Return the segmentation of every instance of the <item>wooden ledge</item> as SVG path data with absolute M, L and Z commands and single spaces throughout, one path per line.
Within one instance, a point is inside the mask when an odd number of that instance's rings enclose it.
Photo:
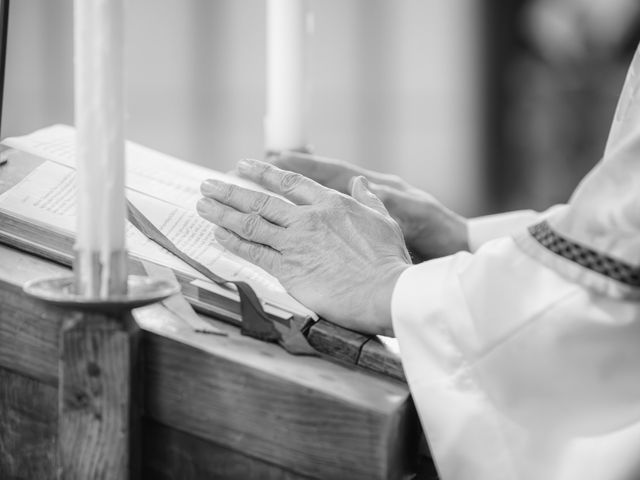
M 312 478 L 399 478 L 408 468 L 407 452 L 412 451 L 418 424 L 407 387 L 404 383 L 325 359 L 290 356 L 279 347 L 242 336 L 235 327 L 209 319 L 230 334 L 227 338 L 196 333 L 160 305 L 137 310 L 135 316 L 143 330 L 144 365 L 145 369 L 144 402 L 145 415 L 155 427 L 147 433 L 164 431 L 181 432 L 200 445 L 199 451 L 206 452 L 204 445 L 221 447 L 275 466 L 296 475 Z M 58 333 L 62 321 L 70 312 L 44 306 L 24 296 L 21 289 L 24 282 L 39 277 L 68 274 L 68 269 L 11 248 L 0 246 L 0 368 L 57 389 Z M 170 438 L 181 438 L 181 434 L 172 433 Z

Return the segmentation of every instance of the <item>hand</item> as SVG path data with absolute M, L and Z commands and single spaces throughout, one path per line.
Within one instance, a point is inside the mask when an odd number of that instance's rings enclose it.
M 202 183 L 201 190 L 204 197 L 197 204 L 198 213 L 204 218 L 220 226 L 216 231 L 216 240 L 230 251 L 259 266 L 279 279 L 292 296 L 325 318 L 348 328 L 372 334 L 392 335 L 390 304 L 392 292 L 397 279 L 410 262 L 399 226 L 388 214 L 381 201 L 367 189 L 365 179 L 361 177 L 353 182 L 352 197 L 331 190 L 301 175 L 281 170 L 267 163 L 254 160 L 243 160 L 238 165 L 239 174 L 288 199 L 291 203 L 273 196 L 210 179 Z
M 342 161 L 295 152 L 284 152 L 272 162 L 282 169 L 302 174 L 325 186 L 344 193 L 350 193 L 350 183 L 356 176 L 363 176 L 369 180 L 369 189 L 382 200 L 390 215 L 397 221 L 401 228 L 408 247 L 422 260 L 448 255 L 461 250 L 468 250 L 468 238 L 466 220 L 444 206 L 431 195 L 412 186 L 396 176 L 370 171 Z

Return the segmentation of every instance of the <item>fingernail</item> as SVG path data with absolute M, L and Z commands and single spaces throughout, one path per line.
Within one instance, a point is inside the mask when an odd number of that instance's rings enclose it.
M 256 163 L 252 160 L 248 159 L 243 159 L 238 162 L 238 170 L 241 172 L 246 172 L 250 171 L 255 164 Z
M 219 193 L 221 190 L 221 186 L 219 182 L 213 179 L 209 179 L 204 181 L 201 185 L 201 192 L 206 195 L 208 194 L 212 194 Z

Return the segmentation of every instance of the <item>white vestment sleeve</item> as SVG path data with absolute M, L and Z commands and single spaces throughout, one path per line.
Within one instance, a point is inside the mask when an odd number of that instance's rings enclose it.
M 477 251 L 484 243 L 497 238 L 511 235 L 512 233 L 536 222 L 540 213 L 533 210 L 520 210 L 518 211 L 508 212 L 471 218 L 467 221 L 468 237 L 468 242 L 471 253 Z
M 640 317 L 637 302 L 610 299 L 575 283 L 523 253 L 511 238 L 506 237 L 486 243 L 475 255 L 464 252 L 412 266 L 402 274 L 395 287 L 392 302 L 393 327 L 399 343 L 404 368 L 441 480 L 596 480 L 630 480 L 640 478 Z
M 470 218 L 467 222 L 468 240 L 469 248 L 471 252 L 477 251 L 482 245 L 491 240 L 506 236 L 512 235 L 530 225 L 536 223 L 557 211 L 565 207 L 565 205 L 557 205 L 549 209 L 542 213 L 532 210 L 522 210 Z

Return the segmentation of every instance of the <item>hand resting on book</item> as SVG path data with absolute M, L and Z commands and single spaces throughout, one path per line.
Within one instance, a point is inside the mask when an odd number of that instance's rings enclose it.
M 448 209 L 430 194 L 414 187 L 395 175 L 384 174 L 362 168 L 344 161 L 292 151 L 281 153 L 272 163 L 282 169 L 299 173 L 323 185 L 344 193 L 349 193 L 351 180 L 359 176 L 364 176 L 369 182 L 369 190 L 382 200 L 390 215 L 397 221 L 401 228 L 408 247 L 419 260 L 426 260 L 451 254 L 461 250 L 468 250 L 467 230 L 466 219 Z
M 267 163 L 255 160 L 243 160 L 237 165 L 240 175 L 293 202 L 289 203 L 276 197 L 212 179 L 204 181 L 201 187 L 203 197 L 197 204 L 198 213 L 204 218 L 220 226 L 216 231 L 216 240 L 227 249 L 261 267 L 276 277 L 295 298 L 325 318 L 348 328 L 372 334 L 392 334 L 390 305 L 392 292 L 398 277 L 410 262 L 400 227 L 390 216 L 382 202 L 368 190 L 366 178 L 360 176 L 353 182 L 351 196 L 337 192 L 299 174 L 282 170 Z

